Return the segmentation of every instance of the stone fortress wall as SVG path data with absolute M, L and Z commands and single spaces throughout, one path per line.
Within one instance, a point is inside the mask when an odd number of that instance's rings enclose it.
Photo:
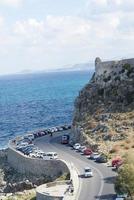
M 128 59 L 119 60 L 115 61 L 108 61 L 102 62 L 100 58 L 98 56 L 95 60 L 95 73 L 93 79 L 92 77 L 92 81 L 94 81 L 98 84 L 103 88 L 108 86 L 112 83 L 113 84 L 118 84 L 119 80 L 127 80 L 130 72 L 132 72 L 132 69 L 134 69 L 134 58 Z M 129 79 L 131 78 L 130 76 Z
M 112 72 L 114 72 L 119 73 L 120 71 L 121 69 L 122 71 L 122 66 L 125 64 L 130 64 L 133 68 L 134 66 L 134 58 L 120 60 L 108 61 L 102 62 L 100 58 L 98 56 L 95 60 L 95 75 L 96 77 L 101 75 L 105 73 L 106 71 L 107 73 L 105 74 L 108 74 Z
M 9 145 L 8 152 L 8 161 L 11 166 L 19 172 L 23 174 L 27 174 L 41 176 L 43 175 L 52 180 L 54 180 L 62 174 L 67 173 L 69 173 L 69 170 L 66 164 L 60 160 L 47 160 L 31 158 L 27 156 L 25 156 L 20 152 L 16 151 L 12 146 L 13 145 Z

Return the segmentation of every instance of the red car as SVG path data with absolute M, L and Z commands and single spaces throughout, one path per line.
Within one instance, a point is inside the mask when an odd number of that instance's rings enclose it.
M 83 151 L 84 155 L 91 155 L 93 153 L 91 149 L 89 148 L 88 148 Z
M 112 162 L 112 167 L 116 167 L 116 168 L 120 167 L 123 163 L 123 160 L 120 158 L 116 158 L 118 159 L 113 159 Z

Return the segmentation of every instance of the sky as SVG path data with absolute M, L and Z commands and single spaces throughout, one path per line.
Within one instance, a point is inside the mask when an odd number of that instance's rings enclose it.
M 0 0 L 0 74 L 14 73 L 29 70 L 35 71 L 44 70 L 50 70 L 58 68 L 64 68 L 68 65 L 86 62 L 94 62 L 95 58 L 99 56 L 103 60 L 129 58 L 134 57 L 133 53 L 134 51 L 134 0 Z

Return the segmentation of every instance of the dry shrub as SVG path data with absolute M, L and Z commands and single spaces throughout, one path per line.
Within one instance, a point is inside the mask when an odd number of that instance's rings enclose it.
M 119 145 L 118 147 L 117 145 L 113 147 L 110 151 L 111 154 L 116 153 L 119 151 Z
M 128 146 L 125 146 L 124 149 L 127 150 L 131 147 Z
M 122 147 L 124 147 L 126 145 L 123 143 L 119 145 Z
M 132 112 L 130 113 L 129 114 L 129 119 L 133 119 L 134 117 L 134 113 Z
M 130 138 L 129 140 L 128 138 L 125 142 L 128 144 L 132 143 L 131 142 Z

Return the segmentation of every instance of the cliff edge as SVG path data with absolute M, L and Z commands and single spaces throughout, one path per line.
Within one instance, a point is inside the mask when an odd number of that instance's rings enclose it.
M 76 98 L 75 103 L 74 115 L 72 124 L 73 130 L 72 139 L 76 142 L 80 142 L 101 148 L 105 149 L 107 151 L 111 151 L 116 145 L 117 151 L 123 149 L 129 150 L 130 149 L 134 149 L 134 86 L 134 59 L 127 59 L 115 61 L 102 62 L 100 58 L 96 58 L 95 63 L 95 72 L 92 77 L 89 83 L 79 92 L 79 96 Z

